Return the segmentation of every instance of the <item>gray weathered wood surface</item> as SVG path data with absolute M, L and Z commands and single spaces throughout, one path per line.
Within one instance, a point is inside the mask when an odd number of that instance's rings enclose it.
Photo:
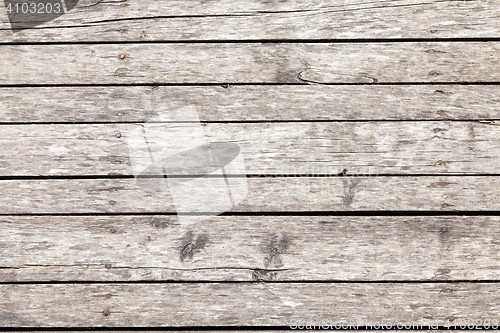
M 206 124 L 202 126 L 207 142 L 230 142 L 238 144 L 245 160 L 247 174 L 297 175 L 306 174 L 336 175 L 346 170 L 351 174 L 406 174 L 419 173 L 436 174 L 451 173 L 474 174 L 498 174 L 500 162 L 500 122 L 427 122 L 271 123 L 235 124 Z M 141 124 L 65 125 L 0 125 L 0 148 L 4 153 L 0 162 L 0 176 L 114 175 L 119 174 L 134 175 L 129 158 L 129 141 L 136 129 L 145 127 Z M 163 149 L 174 152 L 186 139 L 186 134 L 174 139 L 174 133 L 186 133 L 197 124 L 155 124 L 150 126 L 163 133 L 173 133 L 162 144 Z M 190 174 L 203 173 L 199 168 L 190 168 Z
M 286 43 L 258 44 L 241 43 L 233 44 L 188 44 L 184 43 L 166 44 L 127 44 L 39 45 L 0 45 L 0 85 L 25 84 L 99 84 L 120 83 L 125 84 L 152 83 L 335 83 L 440 82 L 500 82 L 500 42 L 423 42 L 419 43 L 359 43 L 341 44 L 327 43 L 313 44 L 309 43 L 293 44 Z
M 306 280 L 381 281 L 498 280 L 500 275 L 500 218 L 480 216 L 361 217 L 347 216 L 217 216 L 189 228 L 179 223 L 176 216 L 139 216 L 0 216 L 0 234 L 10 236 L 2 241 L 2 256 L 0 260 L 0 281 L 132 281 L 155 280 L 195 281 L 302 281 Z
M 0 314 L 3 318 L 3 326 L 42 327 L 66 326 L 73 327 L 100 327 L 163 326 L 167 323 L 172 326 L 214 326 L 235 325 L 256 326 L 293 325 L 310 320 L 314 323 L 320 320 L 361 320 L 369 324 L 410 322 L 423 324 L 430 323 L 444 325 L 475 319 L 500 320 L 500 315 L 498 287 L 494 284 L 482 283 L 370 284 L 366 283 L 352 284 L 319 283 L 315 284 L 293 283 L 250 284 L 246 283 L 218 283 L 120 284 L 105 284 L 19 285 L 0 285 Z
M 327 320 L 363 320 L 364 325 L 387 323 L 418 323 L 428 325 L 486 324 L 500 320 L 499 274 L 500 268 L 499 218 L 491 214 L 500 210 L 500 126 L 500 8 L 498 0 L 453 1 L 371 0 L 237 1 L 125 0 L 115 1 L 81 0 L 76 8 L 54 20 L 33 28 L 13 33 L 1 7 L 0 22 L 0 328 L 86 328 L 141 329 L 182 328 L 208 331 L 226 325 L 243 329 L 281 328 L 299 323 L 320 324 Z M 207 140 L 237 143 L 245 157 L 249 179 L 235 171 L 229 178 L 209 178 L 210 191 L 191 195 L 193 208 L 182 211 L 171 196 L 168 183 L 176 180 L 188 189 L 197 190 L 189 177 L 134 179 L 127 146 L 132 130 L 144 122 L 161 118 L 168 128 L 186 132 L 194 118 L 182 114 L 183 107 L 197 110 Z M 228 209 L 217 197 L 231 184 L 240 186 L 248 181 L 248 197 L 223 216 L 174 214 L 203 212 L 202 200 L 219 213 Z M 183 143 L 181 135 L 167 144 Z
M 77 7 L 62 17 L 33 29 L 12 33 L 6 17 L 0 15 L 0 41 L 12 42 L 137 41 L 166 40 L 250 40 L 301 39 L 315 40 L 330 39 L 405 38 L 461 38 L 498 37 L 500 33 L 500 11 L 497 0 L 456 1 L 439 1 L 383 0 L 371 1 L 353 0 L 261 1 L 242 1 L 238 2 L 225 0 L 209 1 L 174 1 L 170 0 L 114 1 L 81 0 Z
M 427 177 L 347 177 L 319 178 L 306 177 L 290 178 L 248 178 L 248 194 L 244 201 L 230 211 L 236 212 L 359 211 L 463 211 L 494 211 L 500 209 L 500 177 L 494 176 L 475 177 L 471 176 L 458 177 L 431 176 Z M 134 179 L 64 179 L 42 180 L 0 180 L 0 211 L 4 214 L 79 213 L 118 213 L 123 212 L 140 213 L 153 212 L 158 213 L 175 212 L 175 206 L 168 190 L 168 185 L 163 178 L 142 179 L 138 185 Z M 212 198 L 227 192 L 226 187 L 216 187 L 203 197 Z M 205 212 L 201 206 L 184 213 Z M 220 207 L 225 207 L 222 201 Z
M 351 85 L 235 86 L 224 86 L 158 86 L 144 87 L 140 86 L 102 87 L 31 87 L 28 92 L 23 88 L 0 88 L 0 123 L 32 123 L 61 122 L 78 123 L 101 122 L 145 122 L 161 116 L 164 121 L 176 121 L 184 119 L 170 116 L 172 111 L 188 107 L 196 108 L 200 121 L 207 122 L 267 121 L 366 120 L 500 120 L 500 85 L 386 85 Z

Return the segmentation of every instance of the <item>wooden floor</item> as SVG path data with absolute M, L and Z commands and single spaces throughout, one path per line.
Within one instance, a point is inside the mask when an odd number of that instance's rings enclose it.
M 365 330 L 375 328 L 459 330 L 469 328 L 500 328 L 500 216 L 500 148 L 500 4 L 499 0 L 451 1 L 373 0 L 232 1 L 226 0 L 80 0 L 77 6 L 56 19 L 26 30 L 14 31 L 1 7 L 0 17 L 0 328 L 22 331 L 79 330 L 285 330 L 302 326 Z M 246 172 L 224 172 L 224 181 L 246 180 L 246 197 L 231 209 L 220 209 L 220 215 L 208 217 L 202 206 L 181 213 L 171 192 L 158 191 L 156 176 L 138 181 L 129 147 L 133 131 L 158 118 L 165 127 L 186 132 L 193 120 L 181 111 L 186 107 L 196 110 L 206 141 L 238 144 Z M 200 222 L 186 225 L 177 213 L 205 217 Z M 182 138 L 173 139 L 172 146 L 185 144 Z M 185 176 L 171 171 L 167 179 Z

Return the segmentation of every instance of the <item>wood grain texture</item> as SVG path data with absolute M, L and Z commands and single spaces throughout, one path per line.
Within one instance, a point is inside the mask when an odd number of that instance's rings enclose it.
M 500 33 L 500 11 L 496 0 L 456 1 L 417 1 L 405 0 L 373 1 L 351 0 L 263 1 L 239 2 L 220 0 L 207 2 L 199 0 L 187 2 L 170 0 L 141 0 L 117 2 L 82 0 L 77 7 L 64 16 L 33 29 L 12 33 L 6 17 L 0 15 L 0 40 L 8 42 L 71 41 L 141 41 L 164 40 L 226 40 L 329 39 L 410 38 L 479 38 L 498 37 Z
M 494 321 L 500 319 L 498 284 L 471 283 L 435 284 L 335 284 L 326 283 L 310 284 L 275 283 L 271 284 L 226 283 L 219 284 L 138 284 L 0 285 L 0 325 L 6 327 L 18 326 L 25 327 L 84 327 L 205 326 L 237 325 L 242 326 L 285 326 L 308 322 L 320 324 L 320 320 L 342 320 L 361 321 L 368 324 L 391 323 L 412 323 L 445 325 L 472 319 L 487 319 Z
M 472 210 L 477 211 L 494 211 L 500 209 L 500 177 L 366 177 L 304 178 L 249 178 L 247 198 L 231 210 L 235 212 L 267 212 L 280 211 L 285 212 L 308 211 L 382 211 L 405 210 L 427 211 L 431 210 L 446 211 Z M 0 210 L 3 214 L 70 213 L 108 213 L 133 212 L 137 213 L 152 212 L 163 213 L 176 211 L 166 183 L 160 179 L 142 179 L 138 185 L 134 179 L 99 179 L 23 180 L 2 180 L 0 190 Z M 216 198 L 228 192 L 226 187 L 214 186 L 210 194 L 201 194 L 193 190 L 193 204 L 205 198 Z M 204 212 L 202 206 L 195 206 L 189 212 Z M 222 203 L 217 202 L 217 209 L 225 207 Z M 190 190 L 189 183 L 186 183 L 186 191 Z
M 360 83 L 414 82 L 500 82 L 500 43 L 492 42 L 426 42 L 422 43 L 370 43 L 334 44 L 329 43 L 311 44 L 257 44 L 132 44 L 110 45 L 95 44 L 75 45 L 0 45 L 0 85 L 27 84 L 95 84 L 180 83 Z
M 498 122 L 378 122 L 286 123 L 170 124 L 141 124 L 47 125 L 0 125 L 0 147 L 1 151 L 0 176 L 112 175 L 134 175 L 136 170 L 131 165 L 131 157 L 151 164 L 150 154 L 146 152 L 142 155 L 130 148 L 139 145 L 133 139 L 137 130 L 145 131 L 146 139 L 156 143 L 151 145 L 157 159 L 183 150 L 186 140 L 194 141 L 197 127 L 201 126 L 206 142 L 229 142 L 238 145 L 245 162 L 245 168 L 226 171 L 227 174 L 245 174 L 274 175 L 336 175 L 346 170 L 351 174 L 412 174 L 419 173 L 436 174 L 451 173 L 474 174 L 497 174 L 500 163 L 500 128 Z M 205 167 L 190 167 L 188 174 L 204 174 Z M 182 172 L 169 169 L 160 174 L 176 175 Z M 157 140 L 154 133 L 161 133 Z
M 13 33 L 5 15 L 0 17 L 0 328 L 114 328 L 151 328 L 270 327 L 350 321 L 362 326 L 405 323 L 427 326 L 495 323 L 500 320 L 500 218 L 487 215 L 500 210 L 500 126 L 500 60 L 500 7 L 497 0 L 454 1 L 446 0 L 307 0 L 303 1 L 157 0 L 81 0 L 76 9 L 36 28 Z M 128 139 L 149 120 L 161 120 L 169 134 L 185 134 L 199 125 L 183 109 L 194 108 L 203 123 L 191 137 L 176 135 L 160 148 L 180 151 L 200 134 L 209 142 L 224 142 L 240 148 L 247 170 L 221 168 L 213 178 L 177 177 L 178 164 L 165 173 L 165 160 L 177 160 L 158 155 L 150 142 L 129 152 Z M 133 179 L 136 152 L 144 162 L 160 156 L 161 177 Z M 451 216 L 353 216 L 399 212 L 425 215 L 449 212 Z M 208 173 L 195 168 L 204 157 L 200 155 L 180 164 L 189 166 L 189 173 Z M 456 216 L 468 211 L 484 216 Z
M 161 86 L 145 87 L 139 86 L 105 87 L 37 87 L 29 88 L 29 92 L 24 88 L 0 88 L 0 123 L 74 122 L 145 122 L 160 116 L 167 122 L 170 112 L 187 107 L 195 107 L 201 120 L 205 122 L 238 121 L 251 121 L 378 120 L 463 120 L 500 119 L 500 86 L 496 85 L 412 85 L 402 86 L 352 85 L 330 86 L 323 85 L 291 86 L 230 86 Z M 181 120 L 171 117 L 172 121 Z
M 217 216 L 191 227 L 180 224 L 174 216 L 0 216 L 0 242 L 2 250 L 0 261 L 0 282 L 27 281 L 131 281 L 149 280 L 200 281 L 340 281 L 377 281 L 500 280 L 500 217 L 423 216 L 419 217 L 293 216 Z

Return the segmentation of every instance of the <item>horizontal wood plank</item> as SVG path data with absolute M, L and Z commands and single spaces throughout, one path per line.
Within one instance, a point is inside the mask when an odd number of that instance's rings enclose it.
M 180 224 L 174 216 L 0 216 L 0 243 L 3 251 L 0 260 L 0 282 L 38 281 L 139 281 L 143 280 L 206 281 L 302 281 L 306 280 L 379 281 L 479 280 L 500 280 L 500 217 L 423 216 L 419 217 L 295 216 L 217 216 L 191 227 Z
M 496 321 L 500 320 L 498 284 L 477 283 L 429 284 L 300 284 L 279 283 L 267 284 L 226 283 L 220 284 L 115 284 L 23 285 L 0 285 L 0 326 L 7 327 L 134 327 L 236 326 L 286 326 L 309 322 L 318 325 L 326 321 L 337 321 L 341 320 L 365 323 L 375 325 L 383 322 L 391 324 L 408 323 L 446 325 L 475 319 Z
M 500 219 L 489 213 L 500 210 L 499 146 L 500 8 L 496 0 L 414 2 L 410 0 L 329 0 L 233 2 L 224 0 L 186 2 L 174 0 L 81 1 L 70 13 L 32 29 L 13 32 L 6 16 L 0 16 L 0 249 L 0 328 L 121 328 L 280 327 L 348 321 L 364 328 L 382 323 L 437 326 L 496 323 L 500 320 L 500 236 Z M 208 142 L 229 143 L 245 160 L 246 168 L 218 167 L 213 178 L 195 176 L 208 173 L 205 163 L 217 155 L 162 156 L 163 149 L 180 151 L 201 137 Z M 166 131 L 146 138 L 145 145 L 131 148 L 129 140 L 151 120 L 159 120 Z M 451 216 L 334 216 L 362 212 L 431 212 L 451 212 Z M 135 178 L 137 164 L 150 161 L 155 178 Z M 463 211 L 483 213 L 487 216 L 456 216 Z M 186 108 L 194 110 L 202 122 L 184 114 Z
M 145 162 L 144 166 L 151 164 L 150 154 L 137 152 L 136 132 L 142 129 L 147 134 L 140 133 L 141 139 L 155 141 L 150 147 L 154 153 L 154 160 L 188 149 L 186 141 L 196 142 L 195 134 L 200 127 L 207 142 L 226 142 L 237 144 L 245 161 L 245 168 L 228 169 L 225 174 L 294 175 L 337 175 L 345 170 L 351 174 L 373 175 L 382 174 L 413 174 L 417 173 L 436 174 L 450 173 L 473 174 L 497 174 L 500 163 L 500 128 L 498 122 L 375 122 L 289 123 L 169 124 L 157 124 L 141 125 L 137 124 L 49 125 L 0 125 L 0 150 L 0 176 L 118 175 L 137 175 L 136 159 Z M 161 171 L 161 175 L 204 174 L 204 164 L 180 170 L 170 169 Z
M 430 210 L 445 211 L 494 211 L 500 209 L 500 177 L 466 177 L 370 177 L 298 178 L 249 178 L 245 199 L 230 211 L 237 212 L 270 212 L 325 211 L 414 211 L 426 211 Z M 159 213 L 176 212 L 176 206 L 170 194 L 168 179 L 143 179 L 138 183 L 133 179 L 82 179 L 38 180 L 1 180 L 0 213 L 5 214 L 70 213 L 114 213 L 127 212 L 136 213 L 155 212 Z M 220 185 L 221 179 L 207 184 L 213 186 L 208 193 L 197 191 L 199 183 L 191 188 L 189 182 L 183 184 L 185 191 L 192 191 L 193 201 L 189 211 L 180 210 L 179 213 L 206 213 L 206 200 L 211 201 L 227 193 L 227 187 Z M 223 211 L 227 208 L 223 202 L 213 201 L 216 208 Z
M 114 84 L 159 83 L 359 83 L 416 82 L 500 82 L 500 63 L 497 58 L 500 53 L 500 42 L 472 42 L 466 43 L 446 42 L 426 42 L 422 43 L 397 43 L 307 44 L 139 44 L 104 45 L 100 44 L 70 45 L 0 45 L 0 85 L 31 84 Z
M 237 3 L 226 0 L 185 2 L 169 0 L 140 0 L 120 2 L 81 0 L 78 6 L 59 18 L 31 29 L 13 33 L 6 16 L 0 16 L 0 40 L 8 42 L 121 41 L 183 40 L 219 40 L 338 39 L 407 38 L 490 38 L 500 36 L 500 11 L 495 0 L 458 1 L 427 1 L 395 0 L 370 2 L 359 0 L 258 1 Z
M 168 116 L 173 111 L 187 107 L 196 107 L 200 121 L 208 122 L 235 121 L 253 121 L 378 120 L 463 120 L 500 119 L 500 85 L 392 85 L 388 86 L 368 85 L 337 85 L 249 86 L 230 86 L 162 86 L 144 87 L 140 86 L 102 87 L 31 87 L 28 92 L 25 88 L 0 88 L 0 123 L 81 122 L 145 122 L 161 116 L 166 121 L 183 120 Z

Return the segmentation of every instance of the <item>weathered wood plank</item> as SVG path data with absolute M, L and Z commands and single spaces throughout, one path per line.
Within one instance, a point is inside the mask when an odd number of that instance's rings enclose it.
M 398 86 L 357 85 L 327 86 L 323 85 L 291 86 L 206 86 L 202 87 L 190 86 L 165 86 L 145 87 L 139 86 L 105 87 L 31 87 L 28 94 L 25 88 L 0 88 L 0 123 L 71 122 L 142 122 L 161 116 L 166 122 L 172 111 L 188 107 L 195 107 L 202 122 L 220 121 L 355 120 L 465 120 L 500 119 L 500 86 L 496 85 L 429 85 L 422 86 L 418 85 Z
M 97 44 L 75 45 L 0 45 L 0 85 L 23 84 L 48 84 L 173 83 L 336 83 L 417 82 L 500 82 L 500 43 L 492 42 L 444 43 L 426 42 L 422 43 L 412 43 L 292 44 L 134 44 L 108 45 Z
M 477 283 L 429 284 L 335 284 L 326 283 L 308 284 L 296 283 L 251 284 L 239 283 L 209 284 L 203 283 L 177 284 L 166 284 L 16 285 L 0 285 L 0 325 L 6 327 L 18 326 L 25 327 L 75 327 L 192 326 L 285 326 L 309 322 L 319 325 L 326 320 L 333 321 L 343 320 L 370 324 L 391 323 L 409 323 L 445 325 L 472 320 L 485 320 L 498 321 L 500 316 L 498 284 Z
M 141 280 L 212 281 L 268 281 L 339 280 L 346 281 L 500 280 L 500 217 L 426 216 L 422 217 L 290 216 L 218 216 L 190 228 L 178 223 L 176 216 L 0 216 L 0 242 L 2 250 L 0 261 L 0 282 L 27 281 L 137 281 Z
M 206 142 L 230 142 L 238 145 L 245 162 L 247 174 L 295 175 L 299 174 L 334 175 L 346 170 L 351 174 L 410 174 L 417 173 L 440 174 L 447 173 L 486 174 L 497 174 L 500 161 L 500 126 L 495 122 L 436 122 L 380 122 L 286 123 L 170 124 L 155 124 L 145 128 L 147 140 L 153 140 L 155 132 L 170 133 L 150 147 L 155 152 L 160 145 L 163 151 L 155 155 L 155 159 L 180 151 L 186 146 L 185 140 L 197 140 L 192 134 L 193 128 L 202 126 Z M 117 175 L 133 175 L 136 170 L 131 165 L 131 157 L 151 164 L 150 155 L 147 151 L 142 158 L 129 148 L 137 144 L 132 138 L 141 124 L 88 124 L 82 125 L 63 124 L 59 125 L 0 125 L 0 151 L 0 176 Z M 227 170 L 226 174 L 243 174 L 245 169 Z M 202 169 L 191 167 L 188 174 L 204 173 Z M 170 176 L 181 171 L 166 171 Z
M 409 210 L 426 211 L 430 210 L 447 211 L 473 210 L 478 211 L 492 211 L 500 209 L 500 177 L 382 177 L 286 178 L 248 178 L 247 198 L 231 210 L 235 212 L 255 212 L 278 211 L 286 212 L 307 211 L 356 211 L 375 210 L 386 211 L 399 210 L 404 211 Z M 142 179 L 140 185 L 133 179 L 92 179 L 24 180 L 2 180 L 0 186 L 0 210 L 1 214 L 68 213 L 85 213 L 156 212 L 160 213 L 175 212 L 175 206 L 169 193 L 167 180 L 159 179 Z M 206 181 L 215 186 L 209 196 L 205 193 L 202 198 L 215 198 L 227 192 L 227 187 Z M 187 182 L 184 191 L 193 190 L 193 198 L 200 194 Z M 195 206 L 188 212 L 207 212 L 201 207 Z M 215 201 L 223 210 L 224 204 Z
M 12 33 L 6 16 L 0 16 L 0 40 L 8 42 L 73 41 L 111 41 L 192 40 L 224 40 L 327 39 L 412 38 L 457 38 L 498 37 L 500 33 L 500 11 L 496 0 L 456 1 L 425 1 L 397 0 L 368 2 L 359 0 L 259 1 L 237 3 L 225 0 L 211 1 L 194 1 L 150 0 L 115 2 L 82 0 L 78 6 L 67 14 L 33 29 Z

